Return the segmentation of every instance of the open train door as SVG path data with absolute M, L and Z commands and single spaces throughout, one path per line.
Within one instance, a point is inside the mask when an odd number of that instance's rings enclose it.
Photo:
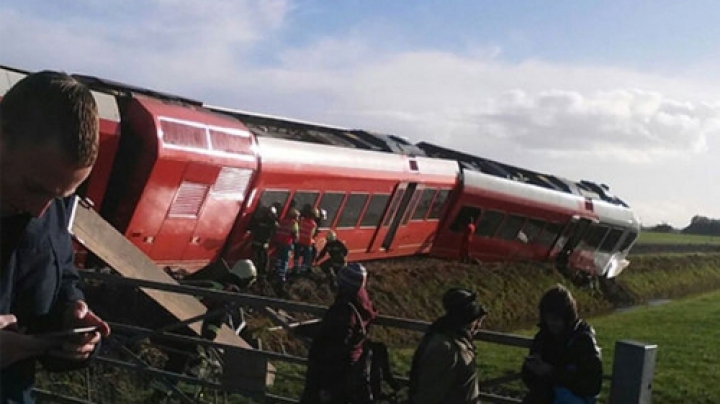
M 397 187 L 387 213 L 383 221 L 382 228 L 388 228 L 382 243 L 381 248 L 386 251 L 391 249 L 392 244 L 398 229 L 402 223 L 403 218 L 417 187 L 417 183 L 400 183 Z
M 595 222 L 597 220 L 590 218 L 582 218 L 576 215 L 571 218 L 561 235 L 557 239 L 550 254 L 550 258 L 555 258 L 556 267 L 560 269 L 565 269 L 569 263 L 570 257 L 577 246 L 583 238 L 591 223 Z

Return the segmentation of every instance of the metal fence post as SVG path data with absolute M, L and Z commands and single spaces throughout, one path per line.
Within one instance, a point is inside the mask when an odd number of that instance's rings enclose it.
M 625 340 L 627 341 L 616 341 L 609 404 L 650 404 L 657 349 L 657 345 Z

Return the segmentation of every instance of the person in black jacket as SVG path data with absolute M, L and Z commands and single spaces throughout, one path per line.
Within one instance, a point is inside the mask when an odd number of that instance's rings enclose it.
M 89 89 L 65 73 L 45 71 L 28 75 L 13 86 L 0 102 L 0 205 L 2 214 L 0 248 L 2 259 L 0 270 L 0 315 L 5 320 L 0 331 L 0 357 L 6 358 L 12 353 L 12 362 L 3 360 L 0 378 L 0 403 L 31 403 L 36 361 L 40 360 L 46 370 L 67 370 L 86 365 L 92 353 L 97 350 L 101 335 L 108 336 L 109 326 L 89 309 L 77 284 L 80 278 L 73 264 L 72 241 L 68 229 L 73 201 L 70 197 L 89 174 L 98 154 L 99 127 L 97 106 Z M 96 326 L 98 331 L 62 338 L 45 339 L 30 335 L 82 326 Z M 38 344 L 42 344 L 44 349 L 38 350 Z
M 278 222 L 277 211 L 274 206 L 268 207 L 261 206 L 251 220 L 249 230 L 252 236 L 252 259 L 256 268 L 263 274 L 268 273 L 269 255 L 269 251 L 270 241 L 279 225 Z
M 338 272 L 338 292 L 334 301 L 325 314 L 313 339 L 309 352 L 305 386 L 300 402 L 302 404 L 365 404 L 368 382 L 361 359 L 364 345 L 367 340 L 369 326 L 378 315 L 366 290 L 367 269 L 359 263 L 349 263 Z
M 522 378 L 529 391 L 524 399 L 523 404 L 566 404 L 575 403 L 594 404 L 601 389 L 603 368 L 600 349 L 597 345 L 593 328 L 578 316 L 576 302 L 568 289 L 561 285 L 556 285 L 545 293 L 539 304 L 540 319 L 539 330 L 533 340 L 529 353 L 522 367 Z

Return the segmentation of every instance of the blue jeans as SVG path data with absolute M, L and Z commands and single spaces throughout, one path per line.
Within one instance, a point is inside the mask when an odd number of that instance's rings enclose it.
M 553 404 L 595 404 L 597 400 L 596 397 L 585 397 L 579 396 L 567 389 L 562 387 L 553 387 L 554 395 Z
M 293 245 L 280 245 L 276 247 L 275 256 L 276 260 L 275 265 L 275 269 L 277 274 L 281 281 L 285 281 L 287 277 L 288 266 L 288 262 L 290 258 L 290 253 L 293 248 Z

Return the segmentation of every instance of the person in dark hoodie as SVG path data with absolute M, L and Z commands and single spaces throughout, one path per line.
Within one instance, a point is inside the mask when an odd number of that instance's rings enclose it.
M 414 354 L 411 367 L 409 399 L 411 404 L 475 404 L 480 403 L 474 336 L 480 329 L 483 321 L 488 312 L 486 308 L 478 302 L 476 293 L 462 288 L 452 288 L 445 292 L 442 301 L 446 314 L 431 324 Z
M 363 353 L 363 346 L 367 338 L 368 328 L 377 315 L 366 289 L 367 271 L 364 266 L 358 263 L 350 263 L 339 270 L 337 279 L 338 291 L 334 302 L 325 313 L 317 333 L 314 337 L 309 352 L 305 387 L 300 403 L 305 404 L 331 404 L 361 403 L 364 396 L 362 389 L 366 386 L 366 382 L 360 359 Z
M 522 378 L 529 391 L 523 400 L 523 404 L 594 404 L 601 389 L 603 369 L 600 349 L 597 345 L 593 328 L 578 316 L 576 302 L 568 289 L 561 285 L 556 285 L 547 291 L 540 300 L 539 309 L 540 317 L 539 330 L 533 340 L 529 354 L 526 358 L 522 367 Z

